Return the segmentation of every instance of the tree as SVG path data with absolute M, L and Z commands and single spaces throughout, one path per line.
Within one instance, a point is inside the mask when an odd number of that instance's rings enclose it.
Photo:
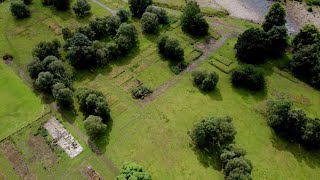
M 72 75 L 64 66 L 62 61 L 61 60 L 57 60 L 52 62 L 48 65 L 47 70 L 48 71 L 55 76 L 54 77 L 54 78 L 56 82 L 61 82 L 65 84 L 67 86 L 71 86 L 72 82 L 71 78 L 72 76 Z
M 152 0 L 130 0 L 128 1 L 130 10 L 133 16 L 136 17 L 140 18 L 143 14 L 148 6 L 152 4 Z
M 83 17 L 88 14 L 90 14 L 91 7 L 89 3 L 88 4 L 87 0 L 77 0 L 75 4 L 72 7 L 73 10 L 75 14 L 79 16 L 79 17 Z
M 267 121 L 269 125 L 270 126 L 275 129 L 278 130 L 283 130 L 284 125 L 287 120 L 289 116 L 289 111 L 290 111 L 292 107 L 292 103 L 284 99 L 276 99 L 278 100 L 270 101 L 268 102 L 267 107 Z
M 117 11 L 116 15 L 120 18 L 121 23 L 122 22 L 123 24 L 123 22 L 127 22 L 129 18 L 130 14 L 130 12 L 125 9 L 121 8 Z
M 152 13 L 147 12 L 145 13 L 144 13 L 141 19 L 141 23 L 143 31 L 146 33 L 155 34 L 158 32 L 159 26 L 157 15 L 156 15 Z
M 55 61 L 58 61 L 59 59 L 57 57 L 51 55 L 47 56 L 47 57 L 43 59 L 42 64 L 42 66 L 46 69 L 48 69 L 49 64 Z
M 44 68 L 41 62 L 38 58 L 34 58 L 32 62 L 29 63 L 27 67 L 29 75 L 32 79 L 36 79 L 38 76 L 40 72 L 44 71 Z
M 170 59 L 174 61 L 179 61 L 183 60 L 184 56 L 184 51 L 181 46 L 179 41 L 177 39 L 170 37 L 166 35 L 163 35 L 162 37 L 161 35 L 158 41 L 158 46 L 159 52 L 165 56 L 165 57 Z
M 302 48 L 305 46 L 315 44 L 320 45 L 320 33 L 316 26 L 309 24 L 310 25 L 305 25 L 294 38 L 292 42 L 292 47 L 293 45 L 294 50 L 299 50 L 297 49 Z
M 23 1 L 18 0 L 16 1 L 11 2 L 10 6 L 10 10 L 13 16 L 14 16 L 18 19 L 21 19 L 29 17 L 31 13 L 29 9 L 24 3 Z
M 70 0 L 52 0 L 52 3 L 54 7 L 58 10 L 60 10 L 64 11 L 69 9 L 70 5 Z
M 76 33 L 80 33 L 84 35 L 88 38 L 93 41 L 93 40 L 97 39 L 97 37 L 95 31 L 92 30 L 90 26 L 82 26 L 78 28 L 77 28 L 75 32 Z
M 285 122 L 284 127 L 286 133 L 290 138 L 300 140 L 303 134 L 303 130 L 308 120 L 308 119 L 304 111 L 297 109 L 293 109 L 291 110 L 290 111 L 289 109 L 287 122 Z
M 288 45 L 288 41 L 289 37 L 287 32 L 287 28 L 284 26 L 273 26 L 267 33 L 267 35 L 269 39 L 271 45 L 270 49 L 270 53 L 275 57 L 281 56 L 285 51 L 285 50 Z
M 219 78 L 219 75 L 217 73 L 213 72 L 209 73 L 204 71 L 196 71 L 192 73 L 193 79 L 194 84 L 198 86 L 201 90 L 205 91 L 209 91 L 213 90 L 216 86 L 218 82 Z
M 189 134 L 191 138 L 197 147 L 202 149 L 215 147 L 216 146 L 219 148 L 225 145 L 232 143 L 235 137 L 236 132 L 233 126 L 231 117 L 225 116 L 227 117 L 212 117 L 204 119 L 196 123 L 193 127 Z
M 107 129 L 107 125 L 103 123 L 102 118 L 98 116 L 89 115 L 84 122 L 84 126 L 88 135 L 89 135 L 90 139 L 96 139 L 104 133 L 105 133 Z
M 107 35 L 107 31 L 106 29 L 107 23 L 107 19 L 110 17 L 101 17 L 103 18 L 98 17 L 93 20 L 91 22 L 90 20 L 89 27 L 95 34 L 95 38 L 93 39 L 99 39 Z
M 235 158 L 244 157 L 246 155 L 246 151 L 244 149 L 238 148 L 233 144 L 230 144 L 228 145 L 224 147 L 223 147 L 222 151 L 220 155 L 220 159 L 222 163 L 222 167 L 224 168 L 230 160 L 234 159 Z
M 63 39 L 66 40 L 72 37 L 74 34 L 69 28 L 63 28 L 62 31 Z
M 251 174 L 252 169 L 252 165 L 250 161 L 242 157 L 237 157 L 239 158 L 234 158 L 228 161 L 224 169 L 225 179 L 228 180 L 232 180 L 236 179 L 243 180 L 250 180 L 252 179 Z
M 59 50 L 59 49 L 61 46 L 60 42 L 56 39 L 51 42 L 45 42 L 43 41 L 36 45 L 36 46 L 33 50 L 32 54 L 34 57 L 38 57 L 40 61 L 43 61 L 46 57 L 51 55 L 56 57 L 60 57 Z
M 265 80 L 263 74 L 254 67 L 255 66 L 249 65 L 244 65 L 237 68 L 233 71 L 231 76 L 232 84 L 237 87 L 241 87 L 246 88 L 253 91 L 257 91 L 262 90 L 265 86 Z
M 192 0 L 188 1 L 184 9 L 181 19 L 182 30 L 187 32 L 193 35 L 199 36 L 203 36 L 208 34 L 209 26 L 205 19 L 204 19 L 203 15 L 200 10 L 199 6 L 196 1 Z
M 52 92 L 53 96 L 56 100 L 59 105 L 65 107 L 71 107 L 73 104 L 73 95 L 72 91 L 68 88 L 66 88 L 62 83 L 58 83 L 54 85 L 53 84 L 53 88 Z
M 122 23 L 117 31 L 117 33 L 115 37 L 115 41 L 119 48 L 119 50 L 120 52 L 125 54 L 126 53 L 132 48 L 136 45 L 138 38 L 138 34 L 136 29 L 134 25 L 125 23 Z
M 138 180 L 150 180 L 152 179 L 150 174 L 146 171 L 145 171 L 143 167 L 135 163 L 131 162 L 129 163 L 125 163 L 122 168 L 120 174 L 115 178 L 118 180 L 129 180 L 133 179 Z
M 169 23 L 169 19 L 167 13 L 163 8 L 159 8 L 154 6 L 148 6 L 146 10 L 146 12 L 148 12 L 152 13 L 156 15 L 158 19 L 158 23 L 161 24 L 167 24 Z
M 106 29 L 107 35 L 114 37 L 116 35 L 117 31 L 117 30 L 119 27 L 121 23 L 120 18 L 117 16 L 110 16 L 112 17 L 108 17 L 106 20 Z
M 262 62 L 266 60 L 268 53 L 269 44 L 267 33 L 256 28 L 250 28 L 240 35 L 235 46 L 236 51 L 236 56 L 242 61 L 246 63 L 254 64 Z
M 54 83 L 54 75 L 53 75 L 49 72 L 43 72 L 39 73 L 38 77 L 35 82 L 38 87 L 42 90 L 46 92 L 49 92 L 51 90 L 52 86 Z
M 319 147 L 320 145 L 320 119 L 316 118 L 314 119 L 309 119 L 306 124 L 304 128 L 304 130 L 302 138 L 305 144 L 312 147 Z
M 267 32 L 275 26 L 285 26 L 286 22 L 286 12 L 285 8 L 282 7 L 280 3 L 276 2 L 270 7 L 270 8 L 268 13 L 265 18 L 265 20 L 262 25 L 263 29 Z
M 26 5 L 30 5 L 32 2 L 32 0 L 23 0 L 24 4 Z M 0 2 L 1 2 L 1 1 L 0 0 Z

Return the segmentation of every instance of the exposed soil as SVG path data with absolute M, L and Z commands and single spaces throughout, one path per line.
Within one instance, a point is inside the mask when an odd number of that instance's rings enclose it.
M 4 63 L 9 63 L 13 61 L 13 56 L 9 54 L 5 54 L 3 57 L 3 60 L 6 62 Z
M 35 136 L 30 134 L 30 137 L 28 141 L 28 145 L 32 148 L 33 152 L 33 157 L 32 159 L 36 161 L 41 161 L 46 168 L 51 167 L 54 163 L 58 161 L 58 156 L 56 155 L 45 141 L 45 139 L 41 136 L 39 135 Z
M 87 177 L 88 180 L 103 180 L 103 179 L 92 167 L 88 166 L 88 167 L 83 168 L 81 172 L 85 177 Z
M 1 150 L 6 156 L 12 164 L 14 169 L 19 175 L 22 179 L 27 180 L 32 180 L 37 178 L 29 171 L 29 170 L 26 163 L 21 154 L 17 151 L 15 146 L 11 141 L 7 140 L 4 140 L 0 145 Z

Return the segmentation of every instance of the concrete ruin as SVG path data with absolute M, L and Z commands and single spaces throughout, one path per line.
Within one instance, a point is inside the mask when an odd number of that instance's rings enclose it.
M 69 156 L 72 159 L 77 156 L 83 151 L 83 147 L 79 144 L 77 140 L 74 139 L 74 138 L 63 126 L 56 118 L 52 117 L 49 121 L 44 124 L 44 127 L 53 138 L 54 143 L 55 143 L 61 147 Z

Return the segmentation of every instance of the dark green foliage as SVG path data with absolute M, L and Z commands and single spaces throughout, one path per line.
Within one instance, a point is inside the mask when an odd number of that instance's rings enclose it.
M 24 4 L 26 5 L 30 5 L 32 2 L 32 0 L 23 0 Z
M 143 14 L 145 12 L 146 8 L 152 4 L 152 0 L 130 0 L 128 1 L 130 10 L 133 16 L 136 17 L 140 18 Z
M 58 84 L 53 85 L 52 93 L 54 98 L 55 98 L 58 104 L 63 107 L 71 107 L 73 104 L 73 95 L 72 91 L 68 88 L 63 85 L 65 84 L 60 83 L 56 83 Z
M 80 17 L 84 17 L 86 15 L 90 14 L 91 7 L 89 3 L 88 4 L 87 0 L 77 0 L 75 4 L 72 7 L 73 10 L 75 14 L 79 16 Z
M 286 12 L 285 8 L 282 7 L 280 3 L 276 2 L 270 8 L 268 13 L 265 18 L 265 20 L 262 25 L 263 29 L 267 32 L 272 28 L 275 26 L 285 26 L 286 22 Z
M 152 179 L 150 174 L 149 173 L 145 171 L 143 167 L 135 163 L 131 163 L 133 162 L 129 163 L 125 163 L 122 168 L 120 173 L 116 178 L 116 180 L 150 180 Z
M 204 19 L 203 15 L 200 10 L 199 6 L 196 1 L 192 0 L 188 1 L 183 12 L 181 19 L 182 30 L 196 36 L 203 36 L 208 34 L 209 26 L 205 19 Z
M 54 7 L 58 10 L 60 10 L 64 11 L 69 9 L 70 7 L 70 0 L 52 0 L 52 3 Z
M 37 86 L 38 87 L 42 90 L 46 92 L 50 92 L 51 89 L 53 84 L 54 84 L 54 75 L 53 75 L 49 72 L 40 72 L 35 82 L 35 83 Z
M 304 130 L 304 134 L 303 134 L 302 138 L 305 144 L 311 147 L 319 147 L 320 145 L 320 119 L 316 118 L 314 119 L 309 119 L 305 126 Z
M 177 75 L 181 73 L 184 69 L 186 69 L 188 65 L 184 62 L 180 62 L 170 67 L 171 71 L 175 74 Z
M 244 149 L 238 148 L 233 144 L 232 144 L 225 146 L 222 150 L 222 152 L 220 156 L 220 159 L 222 163 L 222 166 L 225 167 L 227 165 L 228 161 L 232 160 L 233 158 L 237 158 L 244 157 L 246 155 L 246 151 Z
M 213 72 L 207 73 L 209 72 L 203 71 L 196 71 L 192 73 L 193 79 L 194 84 L 198 86 L 201 90 L 205 91 L 209 91 L 213 90 L 216 86 L 218 82 L 219 78 L 219 75 L 217 73 Z
M 271 28 L 267 33 L 271 45 L 270 50 L 270 52 L 272 56 L 277 57 L 281 56 L 285 51 L 285 50 L 288 45 L 288 41 L 289 37 L 287 32 L 287 28 L 284 26 L 275 26 Z
M 31 13 L 29 9 L 24 3 L 24 2 L 20 0 L 16 0 L 16 1 L 11 2 L 10 6 L 10 10 L 13 16 L 14 16 L 18 19 L 21 19 L 29 17 Z
M 115 37 L 115 40 L 119 48 L 119 52 L 122 54 L 125 54 L 137 44 L 138 38 L 138 34 L 136 29 L 134 25 L 125 23 L 122 23 L 117 31 L 117 33 Z
M 236 54 L 238 58 L 242 61 L 246 63 L 254 64 L 263 62 L 266 60 L 268 53 L 269 43 L 267 33 L 259 29 L 255 28 L 250 28 L 240 35 L 235 46 L 236 51 L 237 50 Z
M 163 8 L 159 8 L 154 6 L 148 6 L 146 10 L 146 12 L 149 12 L 157 15 L 159 25 L 160 24 L 167 24 L 169 23 L 169 19 L 167 13 Z
M 59 50 L 59 49 L 61 46 L 60 42 L 58 40 L 54 40 L 51 42 L 41 42 L 37 45 L 36 46 L 33 50 L 32 55 L 35 57 L 39 58 L 40 61 L 43 61 L 46 57 L 51 55 L 53 56 L 60 57 Z
M 308 45 L 301 48 L 296 51 L 290 64 L 290 68 L 291 70 L 296 76 L 301 77 L 316 88 L 320 88 L 320 53 L 319 46 L 315 44 L 311 45 Z
M 73 33 L 72 32 L 69 28 L 63 28 L 62 31 L 63 39 L 66 40 L 70 38 L 75 34 Z
M 55 76 L 54 77 L 55 82 L 60 82 L 66 85 L 67 86 L 71 86 L 72 82 L 71 78 L 72 76 L 71 72 L 68 71 L 64 66 L 62 61 L 61 60 L 57 60 L 52 62 L 47 66 L 47 71 L 48 71 Z M 49 57 L 50 57 L 49 55 L 46 59 Z
M 147 88 L 142 86 L 139 86 L 131 90 L 132 96 L 137 99 L 143 99 L 147 96 L 153 92 L 151 90 Z
M 83 88 L 82 88 L 77 91 L 76 96 L 78 99 L 81 110 L 87 114 L 88 115 L 92 115 L 99 116 L 104 120 L 102 121 L 106 122 L 110 119 L 110 115 L 109 112 L 110 112 L 105 96 L 100 92 L 89 89 Z
M 240 158 L 234 158 L 228 161 L 225 167 L 224 168 L 225 179 L 228 180 L 236 180 L 234 179 L 241 180 L 252 180 L 251 174 L 252 168 L 251 162 L 248 160 L 242 157 Z
M 320 33 L 316 26 L 310 24 L 305 26 L 304 26 L 294 38 L 292 42 L 292 45 L 295 50 L 298 50 L 299 48 L 303 48 L 304 46 L 309 45 L 315 44 L 320 45 Z
M 112 36 L 112 37 L 116 35 L 117 31 L 117 30 L 119 27 L 121 23 L 120 18 L 117 16 L 111 16 L 107 18 L 106 21 L 106 29 L 107 35 Z
M 227 117 L 216 117 L 218 118 L 213 117 L 204 119 L 196 123 L 193 127 L 189 134 L 192 140 L 197 147 L 203 149 L 209 148 L 216 147 L 220 148 L 233 142 L 235 137 L 236 132 L 233 126 L 231 117 L 225 116 Z
M 127 22 L 129 18 L 130 14 L 130 12 L 125 9 L 121 8 L 117 11 L 117 12 L 116 14 L 119 18 L 122 23 L 125 22 Z
M 164 35 L 160 37 L 158 41 L 158 46 L 159 52 L 167 58 L 168 58 L 176 62 L 182 61 L 184 57 L 184 51 L 181 46 L 179 41 L 177 39 L 170 37 L 166 36 L 168 35 Z
M 60 60 L 56 57 L 51 55 L 50 55 L 46 57 L 42 62 L 43 67 L 46 69 L 48 69 L 48 65 L 53 62 L 56 61 Z
M 103 123 L 102 118 L 98 116 L 89 115 L 84 122 L 84 126 L 88 135 L 89 135 L 90 139 L 96 139 L 104 133 L 105 133 L 107 129 L 107 125 Z
M 30 64 L 29 63 L 27 67 L 29 75 L 32 79 L 36 79 L 37 78 L 39 73 L 45 70 L 41 62 L 38 58 L 34 58 L 34 59 Z
M 292 107 L 292 103 L 284 99 L 279 99 L 277 100 L 271 101 L 268 103 L 267 114 L 267 119 L 268 125 L 275 129 L 282 129 L 284 124 L 287 120 L 289 116 L 288 114 Z
M 80 33 L 86 36 L 87 37 L 91 40 L 92 40 L 92 41 L 96 39 L 96 35 L 95 31 L 92 30 L 90 26 L 84 26 L 77 28 L 75 31 L 75 33 Z
M 141 19 L 141 23 L 143 31 L 143 32 L 152 34 L 156 34 L 158 32 L 159 26 L 157 15 L 152 13 L 146 12 L 145 12 L 142 17 Z
M 240 66 L 233 71 L 231 76 L 232 84 L 237 87 L 241 87 L 246 88 L 253 91 L 257 91 L 262 90 L 265 86 L 265 80 L 263 74 L 254 67 L 255 66 L 249 65 L 242 65 L 244 66 Z

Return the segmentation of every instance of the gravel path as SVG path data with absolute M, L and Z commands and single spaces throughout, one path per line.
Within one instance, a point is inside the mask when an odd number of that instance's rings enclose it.
M 102 3 L 98 0 L 92 0 L 92 2 L 93 2 L 100 6 L 108 11 L 113 15 L 116 15 L 116 11 L 111 8 L 108 6 Z

